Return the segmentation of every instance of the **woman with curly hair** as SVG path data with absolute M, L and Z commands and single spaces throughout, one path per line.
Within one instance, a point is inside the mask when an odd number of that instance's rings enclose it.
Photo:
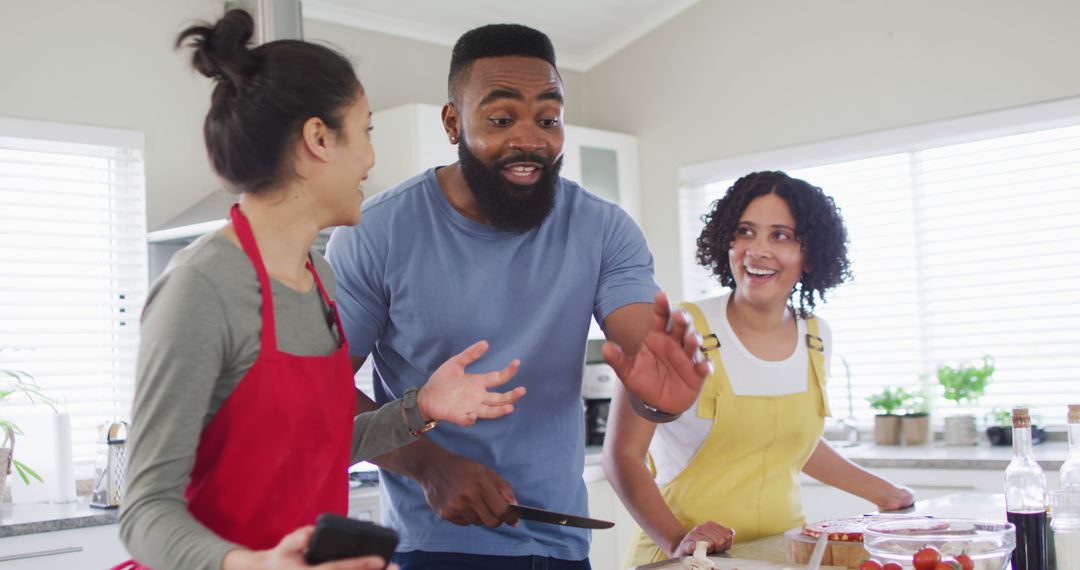
M 812 312 L 828 291 L 850 278 L 846 231 L 836 203 L 819 188 L 780 172 L 756 172 L 740 178 L 713 206 L 698 240 L 697 259 L 731 292 L 684 306 L 704 340 L 702 348 L 714 366 L 692 411 L 669 423 L 659 425 L 639 419 L 629 406 L 625 392 L 616 388 L 604 451 L 605 473 L 643 530 L 629 554 L 632 566 L 692 554 L 698 541 L 708 542 L 708 552 L 721 552 L 735 543 L 778 534 L 805 523 L 798 480 L 800 471 L 874 503 L 884 511 L 912 504 L 912 493 L 866 471 L 841 456 L 822 439 L 824 419 L 830 413 L 825 389 L 832 334 L 826 323 Z

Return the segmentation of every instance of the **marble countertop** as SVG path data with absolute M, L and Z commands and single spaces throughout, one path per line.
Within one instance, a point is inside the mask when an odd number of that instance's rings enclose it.
M 864 444 L 837 450 L 858 464 L 870 468 L 962 469 L 983 470 L 1004 470 L 1011 458 L 1011 448 L 980 445 L 967 448 L 947 447 L 939 444 L 911 447 Z M 77 502 L 64 504 L 30 504 L 0 507 L 0 538 L 36 533 L 72 529 L 117 523 L 117 509 L 107 510 L 92 508 L 84 497 Z M 1066 442 L 1047 442 L 1034 447 L 1037 460 L 1046 471 L 1057 471 L 1067 455 L 1068 448 Z M 593 483 L 604 479 L 601 462 L 602 450 L 600 446 L 586 447 L 584 477 L 586 483 Z M 378 491 L 376 485 L 351 490 L 354 495 L 375 495 Z
M 967 447 L 947 447 L 939 442 L 931 445 L 915 446 L 878 446 L 871 444 L 863 444 L 846 448 L 837 448 L 842 454 L 863 467 L 873 468 L 961 469 L 974 470 L 994 470 L 1003 471 L 1008 465 L 1012 457 L 1012 447 L 982 445 Z M 1033 446 L 1036 459 L 1045 471 L 1058 471 L 1068 454 L 1068 446 L 1066 442 L 1052 441 Z
M 88 500 L 81 496 L 76 502 L 66 503 L 38 503 L 14 505 L 5 505 L 0 508 L 0 538 L 44 532 L 75 529 L 116 523 L 118 518 L 118 509 L 100 509 L 89 506 Z
M 878 446 L 871 443 L 865 443 L 850 447 L 833 446 L 842 454 L 856 463 L 867 468 L 905 468 L 928 469 L 1003 470 L 1008 466 L 1012 456 L 1012 449 L 1008 446 L 991 446 L 984 444 L 967 447 L 948 447 L 938 443 L 918 446 Z M 1062 441 L 1050 441 L 1033 446 L 1037 461 L 1045 471 L 1058 471 L 1068 454 L 1068 444 Z M 590 466 L 600 466 L 602 450 L 600 446 L 587 446 L 585 464 L 587 474 Z

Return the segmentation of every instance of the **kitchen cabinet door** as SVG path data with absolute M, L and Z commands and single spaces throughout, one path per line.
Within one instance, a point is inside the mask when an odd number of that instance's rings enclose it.
M 611 529 L 593 530 L 589 557 L 592 567 L 597 570 L 620 568 L 621 553 L 618 549 L 618 543 L 616 539 L 616 530 L 619 526 L 617 519 L 618 498 L 609 484 L 603 478 L 587 484 L 589 503 L 589 515 L 594 518 L 616 522 L 616 527 Z
M 371 171 L 365 190 L 369 197 L 400 183 L 432 167 L 451 164 L 457 160 L 457 147 L 449 143 L 441 122 L 441 106 L 425 104 L 408 104 L 373 113 L 374 140 L 377 156 L 376 166 Z M 640 224 L 640 200 L 637 138 L 631 135 L 576 126 L 566 125 L 564 155 L 561 175 L 580 184 L 592 193 L 617 203 Z
M 910 487 L 919 501 L 959 493 L 1003 493 L 1003 472 L 997 470 L 975 469 L 930 469 L 882 468 L 871 471 L 893 482 Z M 804 508 L 808 521 L 854 516 L 864 513 L 877 511 L 877 507 L 869 502 L 819 482 L 804 474 L 801 478 Z M 1047 479 L 1050 490 L 1056 489 L 1056 478 L 1049 472 Z
M 349 497 L 348 517 L 372 522 L 376 524 L 381 524 L 380 506 L 381 502 L 379 486 L 368 486 L 350 490 Z
M 0 567 L 4 570 L 60 570 L 83 569 L 93 570 L 109 568 L 130 558 L 118 535 L 118 524 L 77 529 L 16 536 L 0 539 Z
M 596 570 L 620 569 L 632 542 L 638 531 L 638 527 L 629 512 L 623 505 L 612 487 L 603 477 L 599 465 L 586 467 L 586 477 L 589 500 L 589 511 L 591 517 L 615 522 L 615 526 L 610 529 L 594 530 L 592 534 L 592 542 L 589 556 L 592 567 Z M 589 478 L 590 471 L 600 472 L 599 476 Z
M 373 143 L 376 150 L 376 166 L 371 169 L 364 193 L 369 197 L 421 173 L 428 168 L 451 164 L 457 160 L 457 147 L 450 144 L 442 125 L 441 114 L 442 107 L 438 105 L 422 104 L 408 104 L 373 113 Z
M 565 128 L 565 138 L 562 176 L 579 183 L 590 192 L 620 205 L 636 222 L 641 223 L 638 160 L 638 145 L 636 137 L 626 134 L 568 125 Z

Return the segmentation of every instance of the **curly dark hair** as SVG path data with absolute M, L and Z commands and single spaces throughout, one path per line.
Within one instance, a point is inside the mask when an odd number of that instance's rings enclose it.
M 710 212 L 701 217 L 705 225 L 697 241 L 697 262 L 719 278 L 720 284 L 734 290 L 736 286 L 729 262 L 729 253 L 740 218 L 751 201 L 766 194 L 775 194 L 786 202 L 796 223 L 796 237 L 805 256 L 805 266 L 813 270 L 804 272 L 792 293 L 799 292 L 799 306 L 791 308 L 800 318 L 809 318 L 815 307 L 815 297 L 823 302 L 826 292 L 851 278 L 847 249 L 848 238 L 841 214 L 833 199 L 817 187 L 779 171 L 764 171 L 749 174 L 738 179 L 723 196 L 712 204 Z

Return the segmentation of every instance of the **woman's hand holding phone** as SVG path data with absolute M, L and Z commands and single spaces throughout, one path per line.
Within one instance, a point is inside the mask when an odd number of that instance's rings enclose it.
M 287 535 L 272 549 L 260 551 L 252 551 L 240 548 L 229 551 L 222 564 L 222 570 L 292 570 L 313 568 L 327 570 L 397 570 L 397 566 L 392 564 L 388 567 L 385 560 L 378 556 L 368 556 L 335 561 L 312 566 L 305 562 L 304 554 L 310 542 L 314 529 L 313 524 L 300 528 Z

